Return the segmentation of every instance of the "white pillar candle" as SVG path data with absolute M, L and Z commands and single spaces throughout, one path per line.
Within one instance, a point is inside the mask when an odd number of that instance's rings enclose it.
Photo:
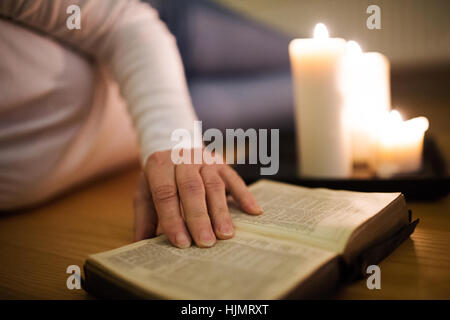
M 313 39 L 294 39 L 290 44 L 289 48 L 294 85 L 295 106 L 299 167 L 300 176 L 327 178 L 345 178 L 350 176 L 351 168 L 350 132 L 345 117 L 345 103 L 342 90 L 342 62 L 346 49 L 346 40 L 338 38 L 329 38 L 327 28 L 322 24 L 317 24 L 315 30 Z
M 389 177 L 398 173 L 404 173 L 418 171 L 422 165 L 422 155 L 424 134 L 429 126 L 428 120 L 424 117 L 418 117 L 407 121 L 403 121 L 400 114 L 394 110 L 388 116 L 381 127 L 379 131 L 377 142 L 376 157 L 377 175 L 381 177 Z
M 344 88 L 347 106 L 349 110 L 351 127 L 352 155 L 354 163 L 367 165 L 374 170 L 374 160 L 376 136 L 376 127 L 383 115 L 390 111 L 391 102 L 390 89 L 390 67 L 389 60 L 382 54 L 375 52 L 371 52 L 363 53 L 358 44 L 354 41 L 347 42 L 347 52 L 345 60 L 346 83 Z

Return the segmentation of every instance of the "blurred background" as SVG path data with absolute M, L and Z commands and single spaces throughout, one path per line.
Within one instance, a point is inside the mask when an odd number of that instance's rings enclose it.
M 305 1 L 301 0 L 283 0 L 279 1 L 261 0 L 213 0 L 213 1 L 261 22 L 294 37 L 311 37 L 313 26 L 319 21 L 325 23 L 330 31 L 330 35 L 358 41 L 362 47 L 364 51 L 379 51 L 387 56 L 394 67 L 405 67 L 417 65 L 427 66 L 450 62 L 450 0 L 348 0 L 344 1 L 332 0 Z M 366 26 L 366 19 L 370 15 L 366 13 L 368 6 L 374 4 L 379 6 L 381 10 L 382 30 L 369 30 Z
M 311 37 L 316 23 L 321 22 L 326 24 L 332 37 L 340 37 L 358 42 L 364 51 L 378 51 L 387 56 L 391 64 L 391 83 L 392 105 L 401 112 L 404 117 L 426 116 L 430 121 L 429 135 L 433 136 L 446 159 L 450 159 L 450 130 L 448 124 L 450 114 L 450 0 L 372 0 L 319 0 L 315 1 L 297 0 L 189 0 L 146 0 L 158 9 L 162 18 L 176 36 L 184 62 L 191 94 L 198 116 L 204 123 L 204 128 L 280 128 L 282 134 L 290 134 L 294 128 L 292 87 L 287 43 L 293 38 Z M 378 5 L 381 10 L 381 30 L 369 30 L 366 25 L 368 5 Z

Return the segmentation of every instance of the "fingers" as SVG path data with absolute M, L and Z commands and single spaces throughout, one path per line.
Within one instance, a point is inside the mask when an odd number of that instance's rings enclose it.
M 224 166 L 220 171 L 220 175 L 225 183 L 226 187 L 230 192 L 233 197 L 238 203 L 241 208 L 246 212 L 250 214 L 258 215 L 263 213 L 262 209 L 257 203 L 253 196 L 242 179 L 232 168 L 228 166 Z
M 199 165 L 187 164 L 181 164 L 176 167 L 176 179 L 179 193 L 184 211 L 186 223 L 195 242 L 200 247 L 210 247 L 214 245 L 216 241 L 216 238 L 213 232 L 206 204 L 205 190 L 202 178 L 199 171 L 200 167 Z
M 185 248 L 191 246 L 191 239 L 181 215 L 180 206 L 175 179 L 175 168 L 170 159 L 170 154 L 164 153 L 154 153 L 148 160 L 146 170 L 153 200 L 158 216 L 159 222 L 163 231 L 173 245 L 181 248 Z
M 157 216 L 155 208 L 150 194 L 148 185 L 147 180 L 143 172 L 142 172 L 139 177 L 136 191 L 133 204 L 135 217 L 134 220 L 134 241 L 138 241 L 155 236 L 157 227 Z
M 139 240 L 163 232 L 172 244 L 183 249 L 191 245 L 191 237 L 199 247 L 212 247 L 216 241 L 216 236 L 220 239 L 227 239 L 233 237 L 234 231 L 227 204 L 225 190 L 228 189 L 241 208 L 249 214 L 261 214 L 262 210 L 258 205 L 242 179 L 231 167 L 220 165 L 206 165 L 184 164 L 174 165 L 170 158 L 171 152 L 156 152 L 148 158 L 145 171 L 147 179 L 141 178 L 135 202 L 135 239 Z
M 202 177 L 206 192 L 206 196 L 209 213 L 216 236 L 222 239 L 228 239 L 234 236 L 234 231 L 228 208 L 227 203 L 225 189 L 225 185 L 219 174 L 216 166 L 203 166 L 200 172 Z

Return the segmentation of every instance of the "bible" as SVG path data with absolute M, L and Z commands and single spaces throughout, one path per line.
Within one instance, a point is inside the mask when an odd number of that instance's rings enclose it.
M 231 199 L 229 205 L 236 236 L 228 240 L 218 240 L 213 248 L 199 248 L 194 245 L 186 249 L 174 248 L 163 235 L 104 252 L 90 255 L 84 265 L 84 289 L 96 296 L 110 298 L 214 299 L 270 299 L 327 297 L 341 285 L 361 277 L 369 264 L 377 264 L 413 232 L 418 221 L 412 222 L 403 195 L 399 193 L 368 193 L 323 189 L 313 189 L 265 180 L 260 180 L 249 187 L 264 212 L 260 217 L 244 214 Z

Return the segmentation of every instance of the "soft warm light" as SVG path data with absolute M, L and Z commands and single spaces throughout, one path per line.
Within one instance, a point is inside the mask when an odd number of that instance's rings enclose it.
M 348 99 L 347 103 L 350 104 L 351 109 L 356 107 L 357 110 L 353 110 L 352 113 L 354 117 L 356 113 L 361 110 L 361 101 L 358 100 L 363 98 L 359 93 L 361 90 L 360 86 L 366 84 L 362 81 L 364 75 L 361 68 L 363 53 L 358 43 L 354 41 L 347 41 L 346 44 L 346 48 L 345 57 L 343 61 L 343 67 L 345 71 L 341 73 L 342 79 L 340 82 L 345 95 Z
M 429 127 L 429 122 L 427 118 L 423 117 L 419 117 L 415 118 L 405 122 L 405 123 L 411 131 L 418 132 L 422 133 L 427 131 Z
M 352 40 L 347 42 L 347 54 L 351 57 L 356 57 L 361 55 L 362 54 L 362 50 L 358 43 L 355 41 Z
M 325 39 L 329 37 L 328 31 L 326 27 L 323 23 L 319 23 L 315 26 L 314 33 L 314 38 L 317 39 Z
M 405 121 L 403 121 L 401 114 L 396 110 L 392 110 L 388 115 L 387 121 L 381 134 L 381 142 L 391 144 L 396 144 L 400 142 L 402 144 L 407 144 L 411 141 L 417 140 L 417 137 L 421 137 L 428 129 L 429 125 L 427 118 L 423 117 L 419 117 Z
M 377 172 L 379 176 L 391 176 L 396 173 L 405 172 L 411 172 L 419 170 L 421 166 L 424 134 L 427 130 L 429 126 L 428 120 L 424 117 L 419 117 L 405 121 L 402 120 L 402 117 L 398 111 L 392 110 L 386 117 L 386 121 L 380 129 L 378 140 L 377 161 Z
M 390 122 L 396 124 L 396 123 L 400 123 L 404 120 L 403 119 L 400 113 L 396 110 L 392 110 L 389 115 L 389 120 Z

